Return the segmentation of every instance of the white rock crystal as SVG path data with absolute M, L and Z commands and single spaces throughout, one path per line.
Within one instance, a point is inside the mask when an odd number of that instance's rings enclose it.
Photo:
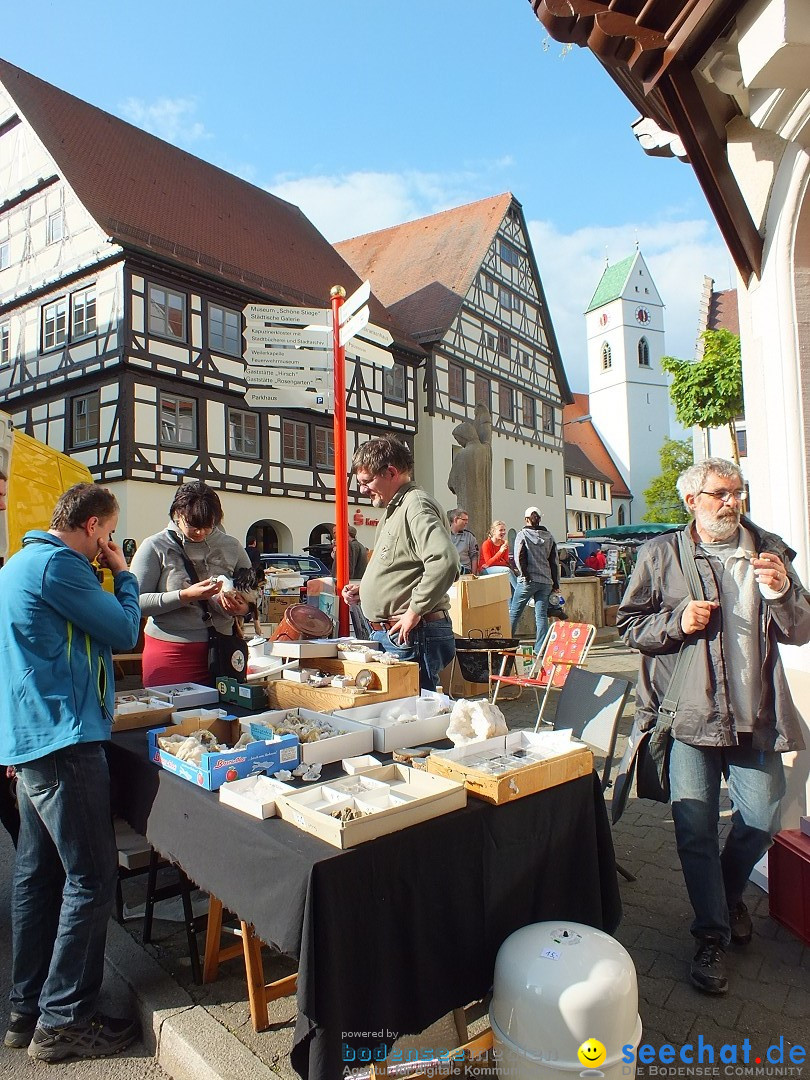
M 471 700 L 459 699 L 453 706 L 447 731 L 447 736 L 456 745 L 463 745 L 506 734 L 508 730 L 504 715 L 498 707 L 485 700 Z

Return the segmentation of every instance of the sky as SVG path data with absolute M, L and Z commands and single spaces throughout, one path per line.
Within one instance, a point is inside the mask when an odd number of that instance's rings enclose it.
M 736 286 L 732 263 L 690 167 L 677 160 L 646 157 L 630 130 L 638 114 L 587 50 L 565 48 L 548 37 L 526 0 L 345 0 L 339 5 L 321 0 L 181 0 L 60 3 L 53 0 L 4 1 L 0 52 L 3 58 L 58 86 L 298 205 L 331 243 L 510 190 L 522 204 L 571 389 L 588 391 L 584 313 L 606 264 L 621 261 L 639 245 L 665 304 L 666 352 L 683 358 L 693 355 L 703 277 L 711 276 L 718 290 Z

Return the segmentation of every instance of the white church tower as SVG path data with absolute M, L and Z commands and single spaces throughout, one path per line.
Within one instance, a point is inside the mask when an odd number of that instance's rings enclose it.
M 666 375 L 661 368 L 661 358 L 664 354 L 664 306 L 643 258 L 638 249 L 631 257 L 605 269 L 586 313 L 589 384 L 589 410 L 596 428 L 614 459 L 633 495 L 630 522 L 639 522 L 647 510 L 643 492 L 660 472 L 659 450 L 670 432 L 670 402 Z

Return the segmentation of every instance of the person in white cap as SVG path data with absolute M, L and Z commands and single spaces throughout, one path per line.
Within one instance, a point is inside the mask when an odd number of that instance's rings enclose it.
M 518 574 L 517 583 L 510 604 L 511 634 L 515 637 L 518 622 L 530 599 L 534 599 L 535 605 L 536 636 L 534 649 L 537 654 L 540 650 L 548 627 L 547 609 L 551 590 L 559 590 L 559 568 L 556 543 L 551 533 L 540 524 L 541 512 L 535 505 L 526 508 L 524 528 L 517 533 L 514 545 L 514 559 Z

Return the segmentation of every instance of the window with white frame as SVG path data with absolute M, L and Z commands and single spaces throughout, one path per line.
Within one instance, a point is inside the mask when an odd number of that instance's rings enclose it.
M 581 492 L 582 496 L 587 497 L 588 495 L 588 484 L 587 480 L 581 478 Z
M 542 426 L 545 433 L 554 435 L 555 431 L 555 411 L 553 405 L 544 401 L 542 404 Z
M 228 427 L 229 449 L 230 453 L 237 456 L 254 459 L 258 457 L 260 451 L 259 428 L 259 418 L 256 413 L 228 408 Z
M 612 366 L 612 353 L 609 343 L 605 342 L 602 346 L 601 351 L 601 358 L 602 370 L 609 370 Z
M 234 356 L 242 356 L 241 321 L 241 312 L 212 304 L 208 304 L 208 342 L 210 350 Z
M 95 285 L 74 293 L 71 297 L 71 340 L 78 340 L 96 333 L 96 296 Z
M 402 364 L 395 363 L 393 367 L 385 369 L 384 374 L 384 393 L 386 398 L 390 401 L 401 403 L 406 402 L 406 388 L 405 369 Z
M 596 499 L 597 495 L 596 483 L 592 480 L 590 483 L 590 496 L 592 499 Z
M 96 391 L 91 393 L 74 397 L 71 404 L 72 426 L 72 446 L 76 447 L 99 444 L 100 393 Z
M 0 324 L 0 369 L 9 366 L 10 362 L 10 323 Z
M 607 499 L 607 489 L 605 483 L 600 483 L 600 496 L 603 501 Z
M 527 492 L 530 494 L 536 494 L 536 470 L 534 464 L 527 464 L 526 469 L 526 480 Z
M 149 288 L 149 331 L 160 336 L 176 340 L 186 340 L 186 295 L 150 283 Z
M 648 340 L 643 336 L 638 343 L 638 365 L 644 367 L 650 367 L 650 354 Z
M 509 490 L 514 490 L 515 483 L 514 476 L 514 460 L 509 458 L 504 458 L 504 478 L 505 488 Z
M 309 426 L 305 423 L 284 419 L 282 423 L 282 456 L 284 463 L 294 465 L 309 465 L 310 460 L 309 441 Z
M 567 495 L 572 495 L 572 482 L 570 476 L 566 475 L 564 479 L 564 490 Z
M 67 337 L 67 301 L 64 297 L 42 307 L 42 350 L 48 350 L 65 344 Z
M 577 529 L 580 533 L 584 532 L 584 515 L 580 512 L 576 513 Z
M 197 448 L 197 421 L 196 400 L 172 394 L 161 393 L 159 406 L 160 412 L 160 441 L 162 445 L 189 448 Z
M 47 215 L 46 236 L 46 244 L 51 244 L 60 241 L 63 237 L 63 211 L 60 209 Z
M 9 241 L 4 241 L 0 243 L 0 270 L 7 268 L 10 264 Z
M 482 286 L 485 293 L 494 296 L 495 294 L 495 283 L 492 277 L 485 273 L 482 273 Z
M 314 434 L 315 465 L 318 469 L 326 471 L 334 471 L 334 429 L 325 427 L 315 427 Z

